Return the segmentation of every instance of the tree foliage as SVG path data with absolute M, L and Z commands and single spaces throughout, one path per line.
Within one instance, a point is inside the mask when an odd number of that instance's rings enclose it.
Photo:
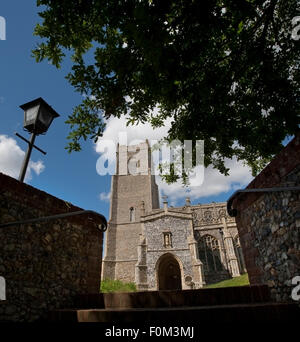
M 205 166 L 211 164 L 225 174 L 229 171 L 224 166 L 224 159 L 236 157 L 250 165 L 255 173 L 261 169 L 269 159 L 281 149 L 283 139 L 288 135 L 293 135 L 299 128 L 299 52 L 300 42 L 291 38 L 293 17 L 300 14 L 296 0 L 117 0 L 110 1 L 95 0 L 38 0 L 37 4 L 42 7 L 41 17 L 44 21 L 36 26 L 35 31 L 43 40 L 33 52 L 37 62 L 47 59 L 59 68 L 68 50 L 72 51 L 73 69 L 67 77 L 71 85 L 78 91 L 87 96 L 70 116 L 68 122 L 71 126 L 69 151 L 80 150 L 80 139 L 100 137 L 105 127 L 102 120 L 129 113 L 129 123 L 149 122 L 155 127 L 161 126 L 168 117 L 172 117 L 172 125 L 167 139 L 205 140 Z M 93 53 L 93 61 L 86 57 L 87 52 Z M 152 110 L 158 107 L 160 112 Z

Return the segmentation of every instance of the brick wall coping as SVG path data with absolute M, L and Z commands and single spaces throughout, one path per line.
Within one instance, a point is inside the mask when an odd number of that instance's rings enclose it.
M 43 216 L 75 212 L 82 211 L 83 209 L 56 197 L 25 183 L 23 183 L 7 175 L 0 173 L 0 196 L 7 192 L 11 194 L 21 202 L 34 209 L 43 212 Z M 89 226 L 99 229 L 94 223 L 100 224 L 103 223 L 98 213 L 93 213 L 90 211 L 85 215 L 72 216 L 64 219 L 75 224 Z M 34 213 L 32 217 L 27 216 L 24 220 L 35 218 Z M 4 224 L 8 222 L 0 222 Z
M 290 141 L 288 145 L 283 148 L 265 168 L 261 171 L 259 175 L 252 180 L 246 188 L 246 189 L 250 189 L 271 188 L 279 185 L 282 179 L 298 166 L 300 165 L 300 132 L 298 132 L 294 138 Z M 232 207 L 238 210 L 238 214 L 248 207 L 265 193 L 241 193 L 234 199 Z

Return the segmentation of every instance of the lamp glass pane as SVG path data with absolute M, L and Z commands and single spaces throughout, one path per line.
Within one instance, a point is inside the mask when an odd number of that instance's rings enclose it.
M 37 106 L 27 109 L 25 113 L 25 123 L 29 123 L 30 122 L 35 121 L 36 118 L 38 114 L 39 106 L 38 104 Z
M 39 118 L 40 122 L 47 128 L 49 127 L 53 119 L 53 117 L 51 113 L 43 106 L 41 106 Z

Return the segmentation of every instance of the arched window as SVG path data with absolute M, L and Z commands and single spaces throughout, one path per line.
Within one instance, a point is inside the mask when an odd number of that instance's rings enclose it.
M 130 222 L 134 222 L 135 220 L 135 210 L 132 206 L 129 211 L 129 216 Z
M 210 235 L 205 235 L 198 240 L 199 257 L 202 262 L 203 262 L 204 270 L 208 272 L 215 271 L 221 271 L 222 269 L 222 265 L 221 260 L 219 243 L 217 239 Z

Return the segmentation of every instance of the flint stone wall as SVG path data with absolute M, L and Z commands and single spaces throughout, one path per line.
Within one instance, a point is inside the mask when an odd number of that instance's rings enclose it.
M 169 253 L 176 257 L 176 259 L 180 261 L 182 287 L 185 287 L 184 277 L 188 275 L 193 277 L 192 260 L 187 238 L 192 234 L 191 229 L 191 220 L 167 216 L 153 221 L 145 222 L 145 235 L 147 243 L 147 254 L 146 258 L 147 262 L 147 278 L 149 286 L 149 289 L 157 289 L 157 262 L 162 255 Z M 172 233 L 172 248 L 164 248 L 163 233 L 164 231 L 168 231 Z
M 236 220 L 251 285 L 252 284 L 266 284 L 270 287 L 273 298 L 277 301 L 291 301 L 292 283 L 293 278 L 300 275 L 300 191 L 285 191 L 285 192 L 242 194 L 234 200 L 233 207 L 239 211 Z M 300 186 L 300 134 L 298 134 L 256 178 L 251 182 L 247 188 L 259 188 Z
M 0 228 L 0 275 L 6 279 L 6 301 L 0 301 L 0 321 L 35 321 L 45 318 L 48 311 L 53 309 L 71 307 L 74 296 L 78 294 L 91 293 L 98 293 L 100 286 L 102 247 L 102 233 L 98 228 L 96 223 L 99 218 L 85 215 L 81 215 L 59 220 Z M 69 212 L 83 210 L 26 184 L 21 183 L 10 177 L 0 174 L 0 224 L 10 222 Z

